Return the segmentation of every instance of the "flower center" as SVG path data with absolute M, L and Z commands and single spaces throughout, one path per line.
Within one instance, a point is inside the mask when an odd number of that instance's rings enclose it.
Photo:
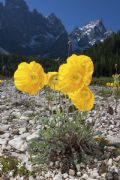
M 55 75 L 53 78 L 53 84 L 57 84 L 58 82 L 58 75 Z
M 80 83 L 81 79 L 81 75 L 79 74 L 75 74 L 77 75 L 73 75 L 73 79 L 76 83 Z
M 31 75 L 31 79 L 35 84 L 38 80 L 38 75 L 36 73 L 32 73 Z

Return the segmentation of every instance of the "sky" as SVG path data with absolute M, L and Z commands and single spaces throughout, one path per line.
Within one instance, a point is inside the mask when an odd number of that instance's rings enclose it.
M 90 21 L 100 19 L 102 19 L 104 24 L 106 28 L 116 32 L 116 31 L 120 30 L 120 0 L 25 0 L 27 3 L 30 9 L 30 10 L 35 9 L 36 9 L 40 12 L 45 16 L 48 16 L 51 12 L 55 13 L 58 18 L 60 18 L 65 27 L 68 32 L 71 32 L 76 26 L 80 26 L 80 27 L 86 24 Z

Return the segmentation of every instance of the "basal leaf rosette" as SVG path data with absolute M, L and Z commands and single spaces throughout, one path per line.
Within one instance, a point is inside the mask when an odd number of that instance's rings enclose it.
M 34 61 L 33 61 L 29 63 L 23 62 L 20 64 L 19 65 L 17 70 L 15 71 L 14 76 L 14 82 L 17 89 L 23 92 L 29 93 L 31 95 L 35 95 L 39 90 L 43 88 L 46 82 L 46 75 L 42 67 L 39 63 L 37 63 Z
M 59 86 L 58 77 L 58 72 L 48 72 L 47 75 L 47 84 L 51 89 L 55 90 L 59 90 Z
M 93 63 L 91 59 L 87 56 L 82 55 L 76 56 L 78 55 L 73 55 L 67 59 L 67 63 L 60 66 L 59 69 L 58 74 L 59 72 L 59 84 L 61 92 L 62 92 L 66 94 L 76 91 L 79 89 L 80 89 L 85 85 L 89 85 L 92 79 L 92 76 L 94 69 Z
M 88 111 L 92 109 L 94 104 L 94 95 L 90 89 L 88 88 L 90 87 L 84 86 L 82 88 L 78 90 L 73 93 L 71 93 L 69 94 L 69 98 L 70 98 L 72 102 L 79 111 Z

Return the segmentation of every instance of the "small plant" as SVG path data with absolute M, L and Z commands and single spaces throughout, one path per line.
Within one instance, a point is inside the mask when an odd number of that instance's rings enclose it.
M 32 140 L 29 145 L 29 150 L 30 156 L 31 161 L 44 164 L 44 163 L 48 163 L 51 161 L 61 161 L 63 165 L 62 168 L 62 172 L 66 172 L 71 167 L 77 170 L 76 164 L 81 162 L 88 155 L 92 155 L 94 143 L 92 131 L 90 127 L 85 120 L 84 112 L 92 109 L 94 102 L 94 96 L 92 92 L 89 88 L 90 81 L 91 83 L 94 66 L 92 60 L 87 56 L 82 55 L 78 56 L 77 55 L 73 55 L 67 59 L 67 63 L 60 66 L 58 72 L 49 72 L 46 74 L 43 69 L 42 66 L 34 61 L 29 64 L 24 62 L 19 65 L 14 75 L 14 79 L 16 88 L 23 92 L 28 93 L 31 95 L 35 95 L 37 93 L 43 88 L 45 93 L 45 110 L 50 110 L 49 117 L 41 117 L 42 121 L 42 129 L 40 129 L 40 134 L 39 138 Z M 72 102 L 74 106 L 68 105 Z
M 116 103 L 115 108 L 115 112 L 117 112 L 117 106 L 118 100 L 120 97 L 120 74 L 117 73 L 117 64 L 115 65 L 116 69 L 116 73 L 112 75 L 113 81 L 112 83 L 107 83 L 106 85 L 112 88 L 112 92 L 114 92 L 112 94 L 114 95 Z
M 31 155 L 31 159 L 33 162 L 50 164 L 48 163 L 51 161 L 61 161 L 63 164 L 62 169 L 64 172 L 66 171 L 64 161 L 68 160 L 67 161 L 67 165 L 68 169 L 72 167 L 76 170 L 76 165 L 83 161 L 85 159 L 86 155 L 92 155 L 95 144 L 91 127 L 85 122 L 85 116 L 84 116 L 80 113 L 75 113 L 71 116 L 68 116 L 60 113 L 53 116 L 50 120 L 47 118 L 43 118 L 42 120 L 43 124 L 43 128 L 40 130 L 40 134 L 39 138 L 32 140 L 29 145 L 29 152 Z
M 20 161 L 18 161 L 15 157 L 9 156 L 0 156 L 0 174 L 1 172 L 3 176 L 6 175 L 4 176 L 9 176 L 9 173 L 12 172 L 12 176 L 14 177 L 18 175 L 26 177 L 29 177 L 29 174 L 32 174 L 30 173 L 34 174 L 34 172 L 31 172 L 26 169 L 24 165 L 22 165 Z

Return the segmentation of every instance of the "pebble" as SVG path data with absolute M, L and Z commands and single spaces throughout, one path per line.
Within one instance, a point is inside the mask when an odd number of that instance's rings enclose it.
M 75 175 L 75 171 L 71 169 L 69 169 L 69 175 L 74 176 Z
M 117 162 L 120 161 L 120 156 L 116 157 L 115 161 Z
M 23 151 L 23 153 L 26 149 L 27 151 L 27 143 L 22 139 L 20 138 L 22 137 L 18 137 L 16 138 L 15 138 L 9 141 L 8 144 L 12 146 L 14 148 L 20 151 Z
M 86 180 L 88 180 L 88 176 L 89 175 L 85 174 L 81 177 L 81 179 Z
M 5 131 L 9 129 L 10 125 L 6 125 L 0 124 L 0 131 Z
M 7 132 L 2 135 L 0 135 L 0 139 L 1 138 L 5 139 L 10 137 L 10 133 Z
M 106 179 L 109 180 L 113 180 L 113 176 L 111 172 L 108 172 L 106 175 Z
M 22 134 L 26 132 L 26 127 L 23 127 L 19 128 L 19 134 Z
M 53 175 L 50 175 L 53 173 L 49 172 L 46 174 L 45 173 L 45 178 L 49 178 Z
M 0 137 L 0 145 L 6 145 L 7 144 L 7 140 L 5 139 L 1 139 Z
M 31 177 L 30 175 L 29 180 L 35 180 L 35 179 L 32 175 Z
M 27 141 L 31 141 L 29 140 L 39 137 L 39 134 L 35 132 L 34 133 L 27 136 L 26 139 Z
M 91 177 L 95 179 L 99 179 L 99 174 L 97 172 L 93 171 L 91 175 Z
M 66 178 L 64 179 L 68 178 L 69 175 L 66 173 L 64 173 L 63 176 L 63 178 Z
M 63 180 L 62 175 L 60 174 L 56 175 L 55 176 L 53 179 L 54 180 Z
M 15 117 L 13 118 L 17 118 L 17 119 L 21 117 L 21 113 L 19 112 L 14 112 L 11 114 Z
M 20 120 L 24 121 L 22 120 L 27 121 L 29 120 L 29 117 L 25 116 L 21 116 L 20 119 Z
M 107 163 L 108 166 L 112 166 L 113 160 L 111 159 L 109 159 Z
M 29 120 L 29 124 L 34 125 L 35 124 L 35 120 Z
M 80 177 L 81 176 L 81 172 L 77 172 L 77 176 Z

